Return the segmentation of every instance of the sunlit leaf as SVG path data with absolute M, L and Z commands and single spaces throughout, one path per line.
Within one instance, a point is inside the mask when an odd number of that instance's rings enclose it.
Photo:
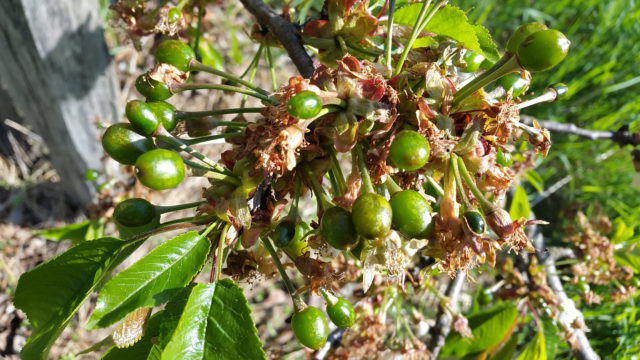
M 156 248 L 143 258 L 127 269 L 118 274 L 105 285 L 98 298 L 96 308 L 89 321 L 88 328 L 106 327 L 118 321 L 137 308 L 145 306 L 158 306 L 169 300 L 191 281 L 195 275 L 199 272 L 205 261 L 210 249 L 210 242 L 208 238 L 201 236 L 198 232 L 192 231 L 167 241 Z
M 547 358 L 546 351 L 544 334 L 539 331 L 518 357 L 517 360 L 546 360 Z
M 162 359 L 200 360 L 217 359 L 223 360 L 266 359 L 266 355 L 263 350 L 252 319 L 250 310 L 241 288 L 227 278 L 214 284 L 199 284 L 194 287 L 184 309 L 183 314 L 173 335 L 163 352 Z
M 98 284 L 103 277 L 110 273 L 117 264 L 118 254 L 125 244 L 122 240 L 111 238 L 103 238 L 88 242 L 84 242 L 72 248 L 52 259 L 23 274 L 18 282 L 14 299 L 15 306 L 25 312 L 32 326 L 32 332 L 21 353 L 22 359 L 46 359 L 50 348 L 82 304 Z
M 510 216 L 513 221 L 517 220 L 521 218 L 529 219 L 530 213 L 530 207 L 528 199 L 526 192 L 523 187 L 517 186 L 515 190 L 509 211 Z

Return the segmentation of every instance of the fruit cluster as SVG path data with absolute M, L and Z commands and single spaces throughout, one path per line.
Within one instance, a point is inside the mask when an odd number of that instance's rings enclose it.
M 527 160 L 521 153 L 515 163 L 512 158 L 516 143 L 530 142 L 533 151 L 545 155 L 550 147 L 549 133 L 534 123 L 531 127 L 520 122 L 518 110 L 541 101 L 552 101 L 566 92 L 564 85 L 553 85 L 537 98 L 521 101 L 532 72 L 544 71 L 558 64 L 568 52 L 569 41 L 559 32 L 533 22 L 518 29 L 510 39 L 504 56 L 494 64 L 459 45 L 455 51 L 462 55 L 457 63 L 432 60 L 446 58 L 442 48 L 400 56 L 396 73 L 387 66 L 338 52 L 333 48 L 324 49 L 326 64 L 318 66 L 310 79 L 295 78 L 272 94 L 249 82 L 201 64 L 189 46 L 177 40 L 166 40 L 156 48 L 156 67 L 138 78 L 135 86 L 147 101 L 133 100 L 125 106 L 129 123 L 115 124 L 107 129 L 102 140 L 105 151 L 117 162 L 134 166 L 137 179 L 150 189 L 161 190 L 177 187 L 186 175 L 207 177 L 210 183 L 201 202 L 175 207 L 155 206 L 142 199 L 131 199 L 119 204 L 114 213 L 116 222 L 125 227 L 141 227 L 157 221 L 160 214 L 180 208 L 197 207 L 196 214 L 206 219 L 231 223 L 239 237 L 229 256 L 240 250 L 251 250 L 260 238 L 277 266 L 293 298 L 296 312 L 291 322 L 295 335 L 304 345 L 317 350 L 328 337 L 327 323 L 319 309 L 306 305 L 290 283 L 271 241 L 286 254 L 309 280 L 309 289 L 324 294 L 330 319 L 339 327 L 350 327 L 355 321 L 354 309 L 349 302 L 324 290 L 334 278 L 323 271 L 303 270 L 301 264 L 311 261 L 320 264 L 340 253 L 363 264 L 365 292 L 377 274 L 401 277 L 417 250 L 436 259 L 442 271 L 467 270 L 480 263 L 495 264 L 497 252 L 505 245 L 512 250 L 534 251 L 522 228 L 532 222 L 525 219 L 513 219 L 497 204 Z M 263 107 L 191 112 L 180 111 L 165 101 L 178 91 L 209 89 L 237 92 L 261 100 Z M 257 121 L 220 121 L 215 124 L 226 129 L 220 134 L 189 138 L 178 137 L 178 122 L 226 113 L 259 113 Z M 220 138 L 226 138 L 234 145 L 215 162 L 193 149 L 192 145 Z M 310 191 L 317 201 L 317 220 L 302 219 L 298 200 Z M 188 82 L 191 71 L 207 72 L 227 79 L 225 84 Z M 307 33 L 331 37 L 321 31 L 326 24 L 317 23 L 306 28 Z M 486 92 L 481 89 L 498 80 L 499 91 Z M 355 55 L 366 50 L 356 48 L 363 34 L 349 47 Z M 258 205 L 251 209 L 248 202 L 253 198 Z M 280 213 L 291 203 L 286 216 Z M 196 160 L 181 157 L 181 151 Z

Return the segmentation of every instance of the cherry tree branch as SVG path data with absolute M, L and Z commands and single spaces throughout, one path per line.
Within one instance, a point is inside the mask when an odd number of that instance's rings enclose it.
M 440 352 L 450 331 L 451 327 L 452 317 L 450 313 L 446 310 L 444 306 L 440 306 L 435 325 L 431 328 L 430 333 L 431 337 L 428 346 L 432 354 L 432 359 L 437 359 Z M 449 284 L 446 291 L 445 296 L 449 299 L 451 308 L 453 309 L 457 308 L 458 299 L 466 276 L 459 270 L 456 276 Z
M 260 24 L 267 29 L 279 40 L 286 50 L 289 56 L 303 77 L 308 78 L 312 75 L 315 69 L 311 58 L 307 53 L 302 43 L 299 33 L 299 27 L 286 20 L 281 16 L 277 14 L 261 0 L 241 0 L 244 6 L 251 14 L 255 16 Z
M 551 132 L 557 132 L 571 134 L 593 140 L 604 139 L 612 140 L 621 146 L 630 145 L 636 146 L 640 145 L 640 132 L 633 133 L 624 128 L 616 131 L 602 131 L 580 128 L 574 124 L 566 123 L 561 123 L 545 120 L 538 120 L 540 126 L 547 129 Z M 535 118 L 525 115 L 520 115 L 523 122 L 530 124 Z
M 573 323 L 584 323 L 584 319 L 582 313 L 578 310 L 573 301 L 567 295 L 564 289 L 556 268 L 554 257 L 546 250 L 543 236 L 536 227 L 531 238 L 533 244 L 536 249 L 536 255 L 541 264 L 544 264 L 547 274 L 548 284 L 558 298 L 559 304 L 558 311 L 559 309 L 558 320 L 570 331 L 570 337 L 569 344 L 576 358 L 580 360 L 600 360 L 599 356 L 592 348 L 586 335 L 584 330 L 579 328 L 572 328 Z

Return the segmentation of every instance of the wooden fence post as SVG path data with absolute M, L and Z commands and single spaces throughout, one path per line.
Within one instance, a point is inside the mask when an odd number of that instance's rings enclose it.
M 83 174 L 86 169 L 101 167 L 100 159 L 102 152 L 95 124 L 97 120 L 112 122 L 118 120 L 118 89 L 109 53 L 104 40 L 98 0 L 1 0 L 0 5 L 0 122 L 7 118 L 31 127 L 33 131 L 42 136 L 48 147 L 51 160 L 60 177 L 69 201 L 83 207 L 93 199 L 94 190 L 93 185 L 84 180 Z

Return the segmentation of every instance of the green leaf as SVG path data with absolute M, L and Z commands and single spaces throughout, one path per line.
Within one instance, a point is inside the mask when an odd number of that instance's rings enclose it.
M 241 288 L 228 278 L 213 284 L 199 284 L 194 287 L 174 335 L 162 353 L 162 359 L 200 360 L 209 359 L 231 360 L 252 359 L 267 359 L 257 334 L 246 299 Z
M 517 186 L 515 190 L 511 205 L 509 211 L 510 216 L 513 221 L 517 220 L 521 218 L 529 219 L 530 213 L 530 207 L 528 199 L 526 192 L 523 187 Z
M 424 30 L 444 36 L 448 37 L 457 41 L 463 46 L 471 50 L 484 55 L 484 52 L 479 43 L 474 26 L 470 24 L 468 19 L 464 12 L 456 6 L 448 5 L 435 13 L 435 14 L 427 24 Z M 419 2 L 401 8 L 396 11 L 394 17 L 394 22 L 399 25 L 414 26 L 416 22 L 423 4 Z
M 79 243 L 85 240 L 85 236 L 90 226 L 91 221 L 89 220 L 83 222 L 71 224 L 60 227 L 48 229 L 41 230 L 37 230 L 33 231 L 33 232 L 42 236 L 48 240 L 57 241 L 70 240 L 75 243 Z
M 503 303 L 491 308 L 468 316 L 469 325 L 472 330 L 473 339 L 465 338 L 461 337 L 459 333 L 452 332 L 448 337 L 442 351 L 444 355 L 452 355 L 462 357 L 468 354 L 474 354 L 488 349 L 498 344 L 505 336 L 513 324 L 516 320 L 518 312 L 515 305 L 511 303 Z
M 433 45 L 437 44 L 437 42 L 434 37 L 424 37 L 416 39 L 416 40 L 413 45 L 413 48 L 420 48 L 429 47 Z
M 542 319 L 542 327 L 544 338 L 545 345 L 546 349 L 547 358 L 551 359 L 555 359 L 558 345 L 563 340 L 560 336 L 560 332 L 558 328 L 555 324 L 553 319 L 546 317 Z
M 129 239 L 136 236 L 150 231 L 155 229 L 159 226 L 160 222 L 160 215 L 158 215 L 149 223 L 141 226 L 135 227 L 128 227 L 120 224 L 114 219 L 113 221 L 117 228 L 121 238 L 125 239 Z
M 19 280 L 14 301 L 15 306 L 21 309 L 26 313 L 33 328 L 32 333 L 21 353 L 23 359 L 46 359 L 50 348 L 79 308 L 103 277 L 110 273 L 118 263 L 115 259 L 125 243 L 121 240 L 113 238 L 103 238 L 88 242 L 84 242 L 70 249 L 54 258 L 23 274 Z
M 538 332 L 534 338 L 526 347 L 522 353 L 518 356 L 517 360 L 546 360 L 547 358 L 546 351 L 544 334 L 542 332 Z
M 489 358 L 491 360 L 511 360 L 516 349 L 518 341 L 518 336 L 512 336 L 506 344 L 494 355 Z
M 144 306 L 158 306 L 169 300 L 186 285 L 190 282 L 203 266 L 210 249 L 210 241 L 195 231 L 191 231 L 163 243 L 129 268 L 117 275 L 105 285 L 98 298 L 96 308 L 89 321 L 87 328 L 106 327 L 125 317 L 131 311 Z
M 635 273 L 640 273 L 640 248 L 636 247 L 631 248 L 627 246 L 616 250 L 614 254 L 615 260 L 621 265 L 625 265 L 631 267 Z
M 491 35 L 487 29 L 483 25 L 478 24 L 472 25 L 479 43 L 481 49 L 485 57 L 486 58 L 494 62 L 499 60 L 501 56 L 500 52 L 498 50 L 496 45 L 493 41 Z
M 162 350 L 158 345 L 154 344 L 153 345 L 151 349 L 147 358 L 147 360 L 161 360 L 162 352 Z
M 176 328 L 183 313 L 188 300 L 195 285 L 196 284 L 191 284 L 185 288 L 169 302 L 167 304 L 164 310 L 163 321 L 160 326 L 158 341 L 161 348 L 165 348 L 171 339 Z
M 218 70 L 224 71 L 224 59 L 221 53 L 208 41 L 204 37 L 200 37 L 198 44 L 198 49 L 202 59 L 202 63 L 206 65 L 214 68 Z
M 542 193 L 544 188 L 543 189 L 543 184 L 544 182 L 542 178 L 536 171 L 531 170 L 526 172 L 525 171 L 525 176 L 528 182 L 540 193 Z
M 131 346 L 126 348 L 118 348 L 113 346 L 106 351 L 101 358 L 101 360 L 135 360 L 148 359 L 154 346 L 152 339 L 158 336 L 159 332 L 159 326 L 163 323 L 165 316 L 165 311 L 163 310 L 151 316 L 147 323 L 147 327 L 143 336 L 141 339 Z

